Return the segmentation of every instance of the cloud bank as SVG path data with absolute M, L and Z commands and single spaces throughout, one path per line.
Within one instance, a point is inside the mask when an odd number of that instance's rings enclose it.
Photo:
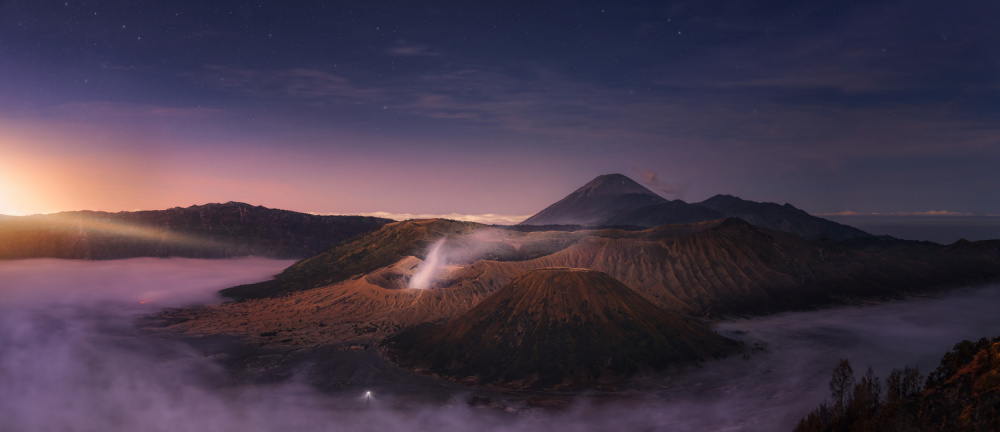
M 519 223 L 532 215 L 512 215 L 490 214 L 461 214 L 457 213 L 441 214 L 423 214 L 380 212 L 372 212 L 370 213 L 354 213 L 350 215 L 381 217 L 399 221 L 413 219 L 433 219 L 437 218 L 454 220 L 468 222 L 473 222 L 491 225 L 513 225 Z
M 796 420 L 825 398 L 829 373 L 838 358 L 849 357 L 857 369 L 870 365 L 882 376 L 891 368 L 917 364 L 925 373 L 931 370 L 944 352 L 960 339 L 994 335 L 1000 326 L 998 286 L 964 290 L 944 296 L 865 307 L 797 313 L 721 323 L 718 332 L 764 349 L 751 352 L 749 361 L 739 356 L 676 375 L 640 377 L 618 397 L 583 396 L 563 410 L 547 411 L 512 402 L 508 411 L 471 406 L 461 390 L 445 402 L 400 402 L 386 389 L 374 395 L 368 411 L 361 387 L 325 394 L 308 385 L 309 370 L 284 383 L 254 386 L 242 384 L 210 358 L 179 341 L 136 331 L 132 319 L 155 308 L 215 299 L 215 289 L 260 278 L 280 270 L 288 262 L 252 259 L 216 261 L 143 259 L 99 262 L 44 260 L 0 262 L 0 383 L 0 430 L 35 431 L 47 430 L 248 431 L 447 431 L 660 430 L 689 431 L 724 430 L 765 431 L 790 430 Z
M 862 212 L 846 211 L 837 212 L 817 213 L 816 216 L 973 216 L 973 214 L 968 212 L 959 212 L 947 210 L 930 210 L 926 211 L 898 212 L 890 212 L 884 213 L 874 212 L 866 213 Z

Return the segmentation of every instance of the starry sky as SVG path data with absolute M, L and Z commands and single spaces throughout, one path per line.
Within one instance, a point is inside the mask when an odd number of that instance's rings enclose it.
M 944 2 L 914 1 L 803 2 L 799 1 L 550 1 L 543 2 L 395 1 L 80 1 L 0 0 L 0 214 L 22 214 L 84 209 L 116 211 L 235 201 L 306 212 L 527 216 L 543 208 L 598 175 L 618 171 L 671 198 L 695 202 L 723 192 L 758 201 L 788 202 L 814 214 L 949 212 L 982 216 L 1000 214 L 1000 13 L 1000 3 L 990 0 Z

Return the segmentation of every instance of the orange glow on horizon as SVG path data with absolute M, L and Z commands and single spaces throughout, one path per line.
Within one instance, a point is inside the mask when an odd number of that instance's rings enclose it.
M 0 195 L 0 214 L 13 215 L 42 214 L 78 210 L 119 211 L 168 208 L 180 205 L 193 205 L 199 201 L 190 199 L 179 200 L 186 192 L 175 187 L 176 179 L 183 175 L 168 167 L 170 160 L 151 146 L 147 151 L 123 148 L 119 142 L 130 141 L 128 137 L 111 137 L 107 132 L 87 127 L 12 124 L 0 121 Z
M 13 159 L 10 154 L 5 154 L 3 159 L 0 162 L 0 214 L 5 215 L 21 216 L 29 214 L 29 208 L 36 208 L 36 203 L 29 198 L 36 193 L 30 185 L 32 183 L 25 179 L 16 167 L 21 166 L 23 162 L 17 159 Z
M 289 201 L 311 201 L 291 182 L 274 180 L 256 175 L 253 168 L 258 159 L 275 160 L 274 155 L 234 155 L 225 151 L 196 155 L 170 145 L 153 141 L 137 146 L 131 145 L 143 141 L 143 137 L 121 135 L 87 126 L 32 124 L 20 124 L 0 121 L 0 214 L 18 216 L 80 210 L 109 211 L 157 210 L 215 202 L 240 201 L 272 207 L 293 208 Z

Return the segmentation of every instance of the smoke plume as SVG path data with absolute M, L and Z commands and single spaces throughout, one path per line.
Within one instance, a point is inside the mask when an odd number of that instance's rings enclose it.
M 640 175 L 644 184 L 654 191 L 659 192 L 669 197 L 676 199 L 683 199 L 689 187 L 689 184 L 672 184 L 659 180 L 657 172 L 652 170 L 637 168 L 635 168 Z
M 429 288 L 444 262 L 441 252 L 446 240 L 445 238 L 441 238 L 434 243 L 429 250 L 423 263 L 417 269 L 415 273 L 410 279 L 408 287 L 418 289 L 425 289 Z

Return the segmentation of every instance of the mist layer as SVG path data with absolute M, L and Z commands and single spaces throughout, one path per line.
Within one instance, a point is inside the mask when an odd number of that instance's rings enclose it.
M 723 322 L 715 328 L 723 335 L 745 341 L 750 359 L 736 357 L 679 373 L 640 377 L 619 395 L 581 395 L 564 410 L 552 411 L 519 406 L 506 410 L 472 406 L 460 391 L 449 402 L 400 403 L 388 388 L 373 394 L 369 410 L 363 393 L 321 393 L 307 382 L 308 369 L 287 382 L 268 385 L 243 385 L 216 362 L 176 339 L 136 331 L 133 319 L 161 308 L 218 301 L 216 289 L 267 278 L 290 262 L 258 259 L 224 260 L 140 259 L 96 262 L 45 260 L 0 262 L 0 402 L 0 431 L 78 430 L 83 431 L 137 430 L 164 431 L 271 431 L 275 430 L 442 431 L 665 430 L 694 431 L 717 430 L 790 430 L 796 421 L 826 397 L 829 374 L 839 358 L 849 358 L 858 370 L 870 365 L 883 377 L 892 367 L 917 366 L 927 373 L 956 341 L 1000 333 L 1000 286 L 961 290 L 945 295 L 878 305 L 776 315 L 769 318 Z

